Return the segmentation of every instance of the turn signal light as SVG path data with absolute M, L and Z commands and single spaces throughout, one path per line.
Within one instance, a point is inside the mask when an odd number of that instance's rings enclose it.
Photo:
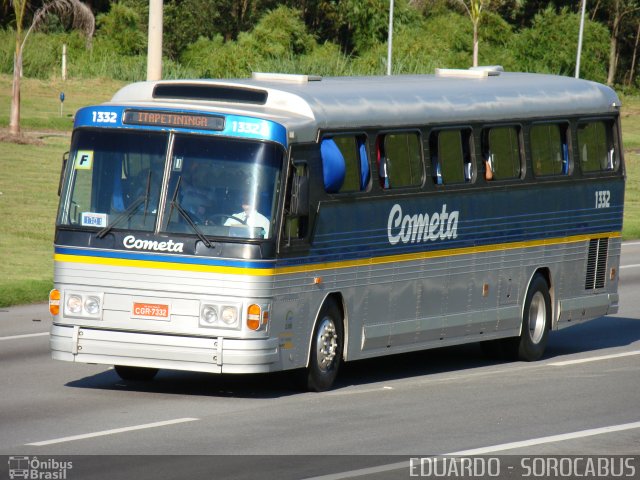
M 259 305 L 253 304 L 247 308 L 247 327 L 252 330 L 256 331 L 260 329 L 261 323 L 261 309 Z
M 50 291 L 49 298 L 49 310 L 52 316 L 56 316 L 59 314 L 60 304 L 60 293 L 58 289 L 54 289 Z

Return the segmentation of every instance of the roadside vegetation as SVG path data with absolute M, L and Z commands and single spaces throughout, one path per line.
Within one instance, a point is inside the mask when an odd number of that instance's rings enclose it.
M 20 138 L 10 137 L 8 130 L 17 24 L 12 7 L 25 1 L 28 5 L 24 26 L 30 25 L 33 14 L 50 0 L 21 0 L 17 2 L 0 2 L 0 113 L 0 155 L 0 307 L 27 302 L 45 301 L 52 284 L 53 238 L 61 157 L 68 147 L 73 115 L 79 107 L 106 101 L 124 83 L 146 79 L 146 64 L 148 0 L 91 1 L 96 23 L 95 35 L 89 40 L 53 15 L 32 32 L 24 45 L 21 86 Z M 382 75 L 387 69 L 388 0 L 310 0 L 306 1 L 164 0 L 163 78 L 247 77 L 254 71 L 332 75 Z M 484 4 L 478 26 L 478 64 L 502 64 L 506 70 L 573 75 L 579 20 L 576 0 L 395 0 L 392 74 L 432 73 L 436 67 L 467 68 L 473 63 L 474 24 L 469 14 L 472 4 Z M 584 34 L 580 77 L 614 85 L 623 98 L 623 134 L 626 154 L 627 182 L 624 239 L 640 238 L 640 84 L 635 74 L 640 36 L 638 0 L 618 0 L 610 2 L 590 2 Z M 61 46 L 67 45 L 67 81 L 61 79 Z
M 58 198 L 57 193 L 62 155 L 68 150 L 72 125 L 72 115 L 83 105 L 99 103 L 109 99 L 122 83 L 109 80 L 75 80 L 64 82 L 57 80 L 49 81 L 23 79 L 22 112 L 23 135 L 19 144 L 9 140 L 7 133 L 8 116 L 0 118 L 0 162 L 2 173 L 0 177 L 0 282 L 0 308 L 15 304 L 45 301 L 52 286 L 52 259 L 54 226 Z M 0 74 L 0 111 L 9 112 L 11 77 Z M 61 91 L 65 91 L 65 101 L 61 113 L 59 95 Z
M 2 258 L 0 265 L 0 307 L 23 303 L 45 301 L 52 284 L 54 226 L 58 198 L 57 193 L 62 155 L 68 150 L 73 114 L 79 107 L 108 100 L 123 83 L 109 80 L 73 80 L 65 82 L 25 79 L 23 101 L 23 144 L 0 141 L 0 162 L 3 171 L 0 177 L 0 251 Z M 640 96 L 623 96 L 623 137 L 625 145 L 627 176 L 624 239 L 640 238 Z M 0 111 L 8 111 L 11 77 L 0 74 Z M 64 90 L 66 99 L 61 117 L 59 95 Z M 0 126 L 0 140 L 3 134 Z

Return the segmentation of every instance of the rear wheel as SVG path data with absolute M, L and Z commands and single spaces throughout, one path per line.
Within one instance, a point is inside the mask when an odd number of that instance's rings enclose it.
M 534 361 L 541 358 L 545 350 L 548 338 L 551 316 L 551 301 L 548 284 L 543 275 L 537 274 L 533 279 L 526 296 L 523 314 L 522 329 L 520 337 L 514 340 L 513 347 L 514 353 L 519 360 L 530 361 Z
M 158 373 L 158 369 L 152 368 L 136 367 L 116 365 L 114 368 L 116 372 L 123 380 L 134 381 L 149 381 L 153 379 L 156 375 Z
M 334 300 L 328 300 L 322 308 L 312 338 L 310 362 L 306 372 L 306 386 L 308 390 L 320 392 L 330 389 L 335 381 L 342 358 L 344 336 L 343 321 L 341 311 Z
M 546 347 L 550 328 L 551 314 L 551 301 L 547 282 L 542 275 L 536 274 L 533 278 L 525 299 L 522 322 L 522 331 L 519 337 L 486 341 L 481 343 L 481 347 L 484 354 L 491 359 L 504 360 L 513 360 L 534 361 L 541 358 Z

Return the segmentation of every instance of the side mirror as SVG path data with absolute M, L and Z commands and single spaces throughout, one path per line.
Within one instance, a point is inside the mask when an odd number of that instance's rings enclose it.
M 62 184 L 64 176 L 65 169 L 68 159 L 69 155 L 68 151 L 63 154 L 62 159 L 62 163 L 60 175 L 59 180 L 58 192 L 58 196 L 60 196 L 61 192 Z
M 292 184 L 290 208 L 290 214 L 294 216 L 305 216 L 309 214 L 309 189 L 308 176 L 295 173 L 292 179 Z

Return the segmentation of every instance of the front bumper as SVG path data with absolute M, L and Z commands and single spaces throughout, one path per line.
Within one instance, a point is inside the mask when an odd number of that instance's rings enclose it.
M 53 359 L 73 362 L 112 365 L 119 365 L 216 373 L 257 373 L 281 370 L 278 342 L 278 338 L 244 340 L 218 337 L 214 338 L 141 333 L 115 330 L 105 330 L 53 324 L 50 337 L 50 343 Z

